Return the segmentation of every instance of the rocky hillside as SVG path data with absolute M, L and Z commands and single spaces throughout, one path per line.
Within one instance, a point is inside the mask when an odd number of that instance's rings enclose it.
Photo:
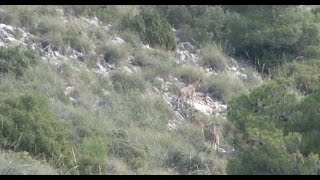
M 247 124 L 238 125 L 247 114 L 239 115 L 236 107 L 246 107 L 249 100 L 242 97 L 250 96 L 255 89 L 269 83 L 275 74 L 262 75 L 244 57 L 231 53 L 232 45 L 216 40 L 200 44 L 192 38 L 187 39 L 187 28 L 180 25 L 175 28 L 161 18 L 161 11 L 157 12 L 150 7 L 138 6 L 83 7 L 71 6 L 0 6 L 0 118 L 2 122 L 0 146 L 2 153 L 0 159 L 0 174 L 228 174 L 227 162 L 246 152 L 239 144 L 239 138 L 250 138 L 253 134 L 245 134 L 243 129 Z M 192 84 L 197 79 L 201 79 L 201 86 L 195 90 L 195 97 L 184 102 L 179 93 L 180 89 Z M 218 124 L 217 132 L 221 142 L 216 150 L 210 143 L 213 139 L 211 124 Z M 306 96 L 296 89 L 291 89 L 298 99 Z M 193 123 L 195 119 L 204 124 L 203 130 Z M 221 7 L 213 7 L 212 12 L 218 13 Z M 263 69 L 272 65 L 267 63 L 257 69 Z M 228 19 L 237 17 L 229 14 Z M 237 44 L 238 49 L 244 48 Z

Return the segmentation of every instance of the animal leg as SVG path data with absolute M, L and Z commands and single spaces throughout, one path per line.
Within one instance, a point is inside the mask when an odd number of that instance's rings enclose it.
M 216 150 L 217 150 L 217 147 L 215 142 L 213 145 L 213 149 Z
M 202 136 L 202 140 L 204 144 L 205 142 L 205 136 L 203 128 L 201 130 Z
M 219 145 L 219 135 L 217 133 L 216 138 L 216 143 L 218 147 Z

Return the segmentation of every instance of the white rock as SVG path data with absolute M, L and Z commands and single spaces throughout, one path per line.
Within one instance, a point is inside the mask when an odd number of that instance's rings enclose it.
M 14 30 L 12 26 L 4 24 L 0 24 L 0 27 L 1 29 L 5 29 L 7 31 L 11 31 L 11 33 L 13 33 L 13 29 Z
M 112 42 L 116 44 L 122 44 L 126 42 L 121 38 L 117 36 L 116 36 L 112 38 L 111 42 Z
M 125 66 L 122 68 L 122 69 L 128 73 L 130 74 L 134 72 L 129 68 L 130 67 Z
M 218 151 L 222 153 L 226 153 L 227 151 L 224 149 L 219 147 L 218 150 Z
M 34 42 L 31 46 L 31 49 L 35 50 L 37 47 L 37 46 Z
M 112 25 L 111 24 L 107 24 L 107 25 L 103 27 L 108 31 L 111 29 Z
M 220 105 L 220 112 L 223 113 L 227 111 L 227 106 L 225 105 Z
M 246 74 L 239 73 L 239 75 L 238 73 L 239 78 L 247 79 L 248 78 Z
M 164 79 L 159 77 L 154 78 L 158 81 L 163 82 L 164 82 Z
M 106 68 L 99 63 L 98 63 L 95 65 L 99 68 L 96 68 L 100 71 L 105 72 L 108 70 Z
M 145 49 L 151 49 L 149 45 L 147 44 L 148 45 L 143 45 L 142 48 Z
M 61 56 L 59 52 L 57 51 L 55 51 L 53 52 L 56 57 L 60 57 Z
M 196 109 L 206 115 L 210 115 L 212 112 L 212 108 L 206 105 L 201 104 L 197 103 L 194 103 L 194 109 Z
M 236 71 L 237 71 L 237 68 L 234 66 L 230 68 L 231 70 Z
M 69 86 L 71 85 L 67 86 L 65 91 L 65 95 L 68 96 L 73 93 L 76 89 L 75 86 Z

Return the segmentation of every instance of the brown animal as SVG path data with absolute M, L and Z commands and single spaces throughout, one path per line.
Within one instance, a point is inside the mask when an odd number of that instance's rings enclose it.
M 213 145 L 213 149 L 216 150 L 219 148 L 219 143 L 220 137 L 219 137 L 217 129 L 218 125 L 217 125 L 213 123 L 212 122 L 209 126 L 209 143 L 212 147 Z
M 186 103 L 188 99 L 191 99 L 192 100 L 192 104 L 193 106 L 193 102 L 195 95 L 196 97 L 196 92 L 195 94 L 196 89 L 201 87 L 202 79 L 198 78 L 191 84 L 188 84 L 188 86 L 184 87 L 181 88 L 178 94 L 179 98 L 178 103 L 178 108 L 179 106 L 179 102 L 182 98 L 184 104 L 185 101 Z

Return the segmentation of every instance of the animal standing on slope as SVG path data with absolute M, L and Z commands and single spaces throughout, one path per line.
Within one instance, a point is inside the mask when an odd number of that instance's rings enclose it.
M 209 128 L 209 143 L 212 147 L 213 145 L 213 149 L 216 150 L 219 148 L 219 143 L 220 137 L 219 137 L 217 129 L 218 125 L 214 124 L 215 123 L 210 123 Z
M 193 106 L 193 102 L 196 95 L 195 91 L 197 91 L 195 90 L 201 87 L 202 79 L 198 78 L 191 84 L 188 84 L 188 86 L 184 87 L 181 88 L 178 95 L 179 95 L 178 103 L 178 107 L 179 107 L 179 103 L 182 98 L 183 102 L 183 103 L 187 102 L 188 99 L 191 99 L 192 103 L 192 107 Z

